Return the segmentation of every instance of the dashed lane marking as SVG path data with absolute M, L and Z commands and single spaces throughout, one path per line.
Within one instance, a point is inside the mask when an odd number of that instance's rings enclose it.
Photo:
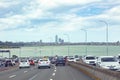
M 52 80 L 54 79 L 49 79 Z
M 11 75 L 13 76 L 9 76 L 9 78 L 13 78 L 17 75 Z
M 54 76 L 55 76 L 55 73 L 51 74 Z
M 37 75 L 38 74 L 35 75 L 28 80 L 34 80 L 34 79 Z
M 55 69 L 56 71 L 56 66 Z
M 53 71 L 56 72 L 56 70 Z
M 24 71 L 24 73 L 27 73 L 29 71 Z

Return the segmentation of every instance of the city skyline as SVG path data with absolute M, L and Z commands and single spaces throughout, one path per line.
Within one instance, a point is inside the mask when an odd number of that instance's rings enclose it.
M 22 42 L 20 41 L 26 42 L 37 41 L 41 40 L 45 42 L 48 42 L 53 41 L 54 43 L 54 39 L 55 35 L 57 35 L 66 42 L 68 41 L 68 38 L 63 34 L 67 34 L 69 36 L 70 42 L 85 42 L 85 33 L 80 29 L 84 29 L 87 30 L 87 41 L 90 42 L 106 42 L 106 29 L 107 25 L 105 23 L 101 22 L 100 21 L 100 20 L 105 21 L 108 25 L 108 42 L 115 42 L 120 41 L 120 38 L 118 34 L 120 34 L 120 22 L 119 24 L 120 18 L 120 1 L 118 0 L 117 1 L 111 0 L 84 0 L 63 0 L 65 1 L 57 0 L 33 0 L 35 1 L 27 0 L 13 0 L 15 1 L 7 0 L 0 0 L 0 41 L 5 41 Z

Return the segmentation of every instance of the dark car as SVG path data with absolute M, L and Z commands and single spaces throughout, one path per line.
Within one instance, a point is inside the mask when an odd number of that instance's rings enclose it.
M 52 64 L 55 64 L 56 60 L 54 57 L 51 61 Z
M 12 66 L 13 66 L 12 60 L 6 60 L 5 63 L 5 67 Z
M 61 65 L 65 66 L 66 62 L 65 58 L 63 57 L 58 57 L 56 60 L 55 64 L 56 66 Z

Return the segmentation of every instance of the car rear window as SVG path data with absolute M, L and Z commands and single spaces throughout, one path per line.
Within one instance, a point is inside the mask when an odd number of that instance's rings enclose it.
M 27 62 L 27 60 L 22 60 L 19 62 Z
M 58 58 L 58 60 L 64 60 L 64 58 Z
M 38 60 L 42 62 L 43 61 L 49 61 L 47 60 Z

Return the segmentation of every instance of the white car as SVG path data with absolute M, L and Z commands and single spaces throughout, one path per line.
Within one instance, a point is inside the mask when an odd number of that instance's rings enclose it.
M 76 59 L 73 57 L 69 57 L 68 56 L 67 61 L 72 62 L 76 62 Z
M 98 66 L 102 68 L 113 70 L 119 70 L 120 69 L 120 65 L 116 58 L 113 56 L 100 56 L 102 57 L 98 57 L 97 63 L 97 67 Z
M 19 68 L 29 68 L 30 66 L 29 60 L 23 59 L 21 60 L 20 60 L 19 64 Z
M 38 69 L 40 69 L 42 67 L 46 67 L 50 68 L 51 67 L 51 63 L 49 59 L 39 59 L 38 64 Z
M 83 58 L 83 62 L 84 62 L 91 65 L 96 65 L 96 61 L 97 61 L 96 57 L 91 55 L 88 55 Z

